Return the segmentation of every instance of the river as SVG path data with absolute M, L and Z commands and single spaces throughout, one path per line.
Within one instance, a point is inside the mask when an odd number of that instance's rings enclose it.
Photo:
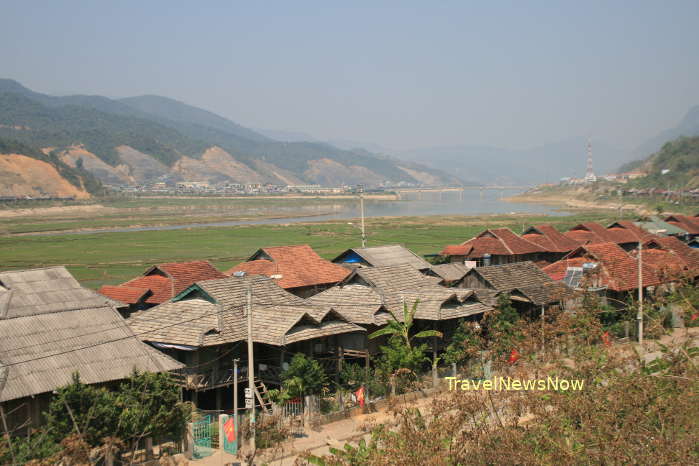
M 502 198 L 520 194 L 521 190 L 508 189 L 498 190 L 488 190 L 468 189 L 461 192 L 457 191 L 412 193 L 404 194 L 401 201 L 365 200 L 365 217 L 372 217 L 447 215 L 478 215 L 520 213 L 558 215 L 568 214 L 549 205 L 526 203 L 513 203 L 502 200 Z M 354 206 L 350 204 L 336 204 L 332 213 L 319 215 L 278 218 L 265 218 L 235 221 L 226 221 L 206 223 L 194 223 L 154 226 L 147 226 L 93 229 L 75 231 L 31 233 L 31 235 L 45 236 L 71 234 L 111 233 L 120 232 L 179 230 L 179 229 L 263 224 L 283 224 L 355 219 L 360 216 L 359 201 Z M 320 206 L 314 206 L 314 210 L 328 210 Z

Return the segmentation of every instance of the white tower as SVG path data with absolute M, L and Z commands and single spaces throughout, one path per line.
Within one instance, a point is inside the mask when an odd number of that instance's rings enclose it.
M 585 178 L 585 182 L 591 183 L 597 181 L 597 178 L 593 171 L 591 142 L 588 137 L 587 150 L 587 166 Z

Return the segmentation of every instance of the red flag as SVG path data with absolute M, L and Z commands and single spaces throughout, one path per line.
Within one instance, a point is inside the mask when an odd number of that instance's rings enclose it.
M 509 364 L 514 364 L 520 357 L 520 355 L 516 349 L 513 349 L 510 354 L 508 361 Z
M 235 425 L 234 421 L 234 417 L 229 417 L 227 421 L 225 422 L 223 426 L 227 441 L 230 443 L 234 442 L 236 439 Z
M 362 385 L 355 393 L 355 395 L 360 406 L 361 407 L 363 408 L 365 403 L 365 391 L 363 386 Z
M 602 340 L 605 346 L 609 347 L 613 344 L 612 343 L 611 337 L 608 331 L 605 331 L 602 335 Z
M 699 313 L 697 313 L 693 314 L 690 318 L 690 321 L 693 321 L 699 318 Z

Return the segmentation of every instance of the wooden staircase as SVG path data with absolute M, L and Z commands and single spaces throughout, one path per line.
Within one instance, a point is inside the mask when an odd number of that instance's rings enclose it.
M 262 380 L 256 377 L 254 380 L 255 395 L 261 407 L 265 414 L 272 414 L 272 407 L 273 403 L 270 399 L 268 390 L 266 386 Z

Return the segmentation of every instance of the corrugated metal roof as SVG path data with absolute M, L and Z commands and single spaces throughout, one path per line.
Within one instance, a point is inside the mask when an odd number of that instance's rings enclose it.
M 10 295 L 8 318 L 0 319 L 0 368 L 7 371 L 7 381 L 0 395 L 0 402 L 52 391 L 71 382 L 73 373 L 77 371 L 85 384 L 101 383 L 128 377 L 134 369 L 158 372 L 180 369 L 182 364 L 150 348 L 137 339 L 116 310 L 105 302 L 105 298 L 89 290 L 74 287 L 76 281 L 63 267 L 2 273 L 4 295 Z M 63 285 L 70 287 L 62 293 L 58 288 Z M 86 301 L 76 301 L 83 296 Z

